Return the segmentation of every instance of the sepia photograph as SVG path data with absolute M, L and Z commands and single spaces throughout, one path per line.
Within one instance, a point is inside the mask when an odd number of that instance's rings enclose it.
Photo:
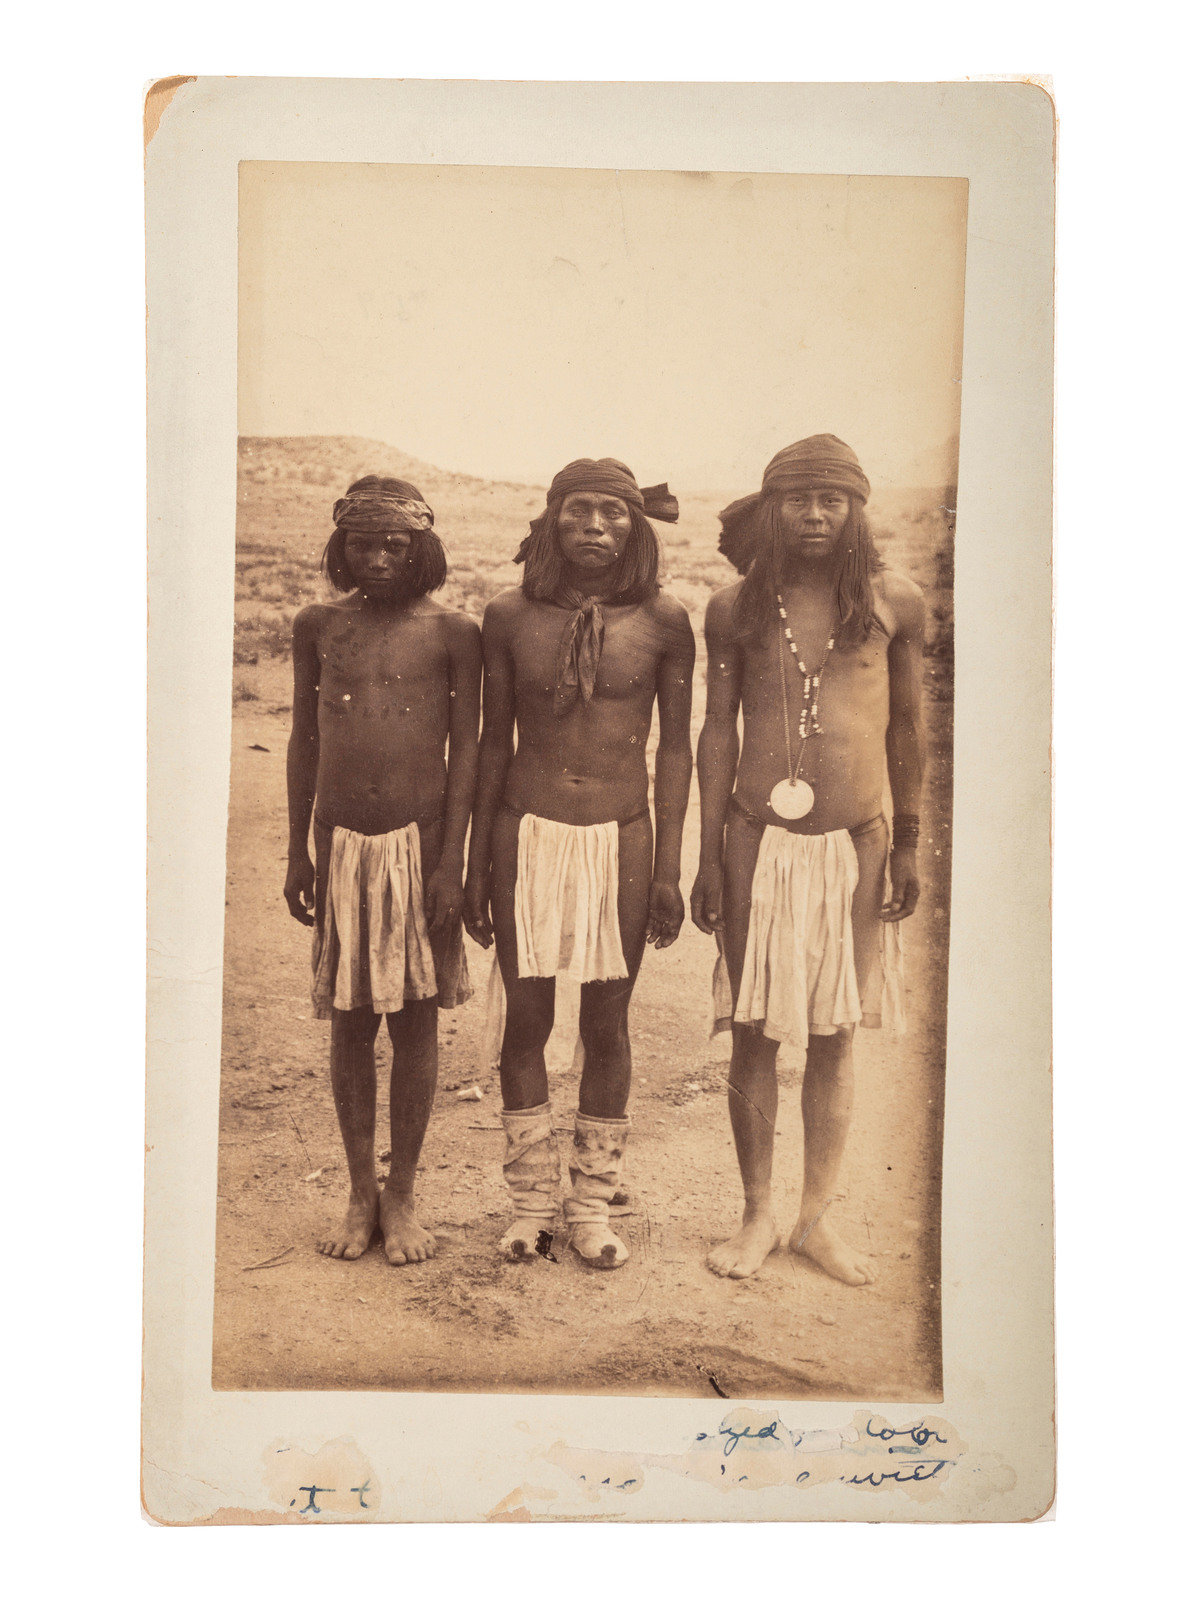
M 1050 1154 L 1049 779 L 1054 109 L 1034 83 L 860 84 L 521 83 L 203 77 L 160 80 L 146 96 L 150 544 L 150 979 L 146 1146 L 144 1507 L 163 1523 L 1018 1521 L 1044 1516 L 1054 1496 L 1053 1227 Z
M 968 184 L 959 178 L 242 161 L 238 181 L 237 524 L 213 1366 L 215 1388 L 436 1390 L 919 1401 L 941 1398 L 941 1186 L 953 788 L 954 554 Z

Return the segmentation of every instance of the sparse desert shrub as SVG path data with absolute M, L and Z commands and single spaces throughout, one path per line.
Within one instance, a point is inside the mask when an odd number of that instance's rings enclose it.
M 442 472 L 381 444 L 343 438 L 243 439 L 239 453 L 234 657 L 239 666 L 256 669 L 238 676 L 235 698 L 247 702 L 257 693 L 261 709 L 278 697 L 295 614 L 305 604 L 334 597 L 321 578 L 318 561 L 329 534 L 332 500 L 351 480 L 367 471 L 384 471 L 421 485 L 436 513 L 436 529 L 447 547 L 449 570 L 446 586 L 433 597 L 440 603 L 480 619 L 489 600 L 521 579 L 511 557 L 544 501 L 544 489 Z M 914 578 L 924 589 L 928 605 L 927 686 L 933 700 L 952 694 L 954 642 L 953 618 L 954 522 L 952 492 L 932 489 L 896 489 L 872 498 L 876 536 L 886 560 Z M 695 685 L 696 716 L 703 713 L 704 651 L 699 636 L 709 597 L 737 577 L 717 549 L 718 513 L 740 486 L 732 486 L 727 495 L 682 493 L 680 523 L 657 528 L 663 557 L 660 573 L 664 586 L 689 610 L 700 644 Z
M 943 538 L 934 546 L 933 557 L 935 588 L 952 590 L 954 579 L 954 549 L 952 531 L 946 527 Z
M 291 653 L 291 618 L 282 614 L 258 614 L 236 617 L 234 627 L 234 661 L 239 664 L 256 665 L 261 657 L 283 657 Z
M 954 651 L 954 632 L 953 611 L 949 603 L 936 601 L 929 607 L 927 634 L 926 655 L 948 663 L 953 661 Z

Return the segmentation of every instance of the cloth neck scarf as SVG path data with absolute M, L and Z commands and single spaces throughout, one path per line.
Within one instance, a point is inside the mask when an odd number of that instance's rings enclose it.
M 605 632 L 605 621 L 601 603 L 596 598 L 570 593 L 564 596 L 563 603 L 574 608 L 564 628 L 556 656 L 555 673 L 554 712 L 561 717 L 569 713 L 578 699 L 587 704 L 592 698 Z
M 679 516 L 679 505 L 666 483 L 640 489 L 630 468 L 614 458 L 582 458 L 568 464 L 552 479 L 544 512 L 530 524 L 531 531 L 514 558 L 518 563 L 525 561 L 535 535 L 553 535 L 553 525 L 564 498 L 571 493 L 589 492 L 611 495 L 657 521 L 676 522 Z M 554 707 L 556 716 L 566 716 L 578 701 L 591 702 L 604 638 L 605 620 L 600 600 L 566 590 L 554 599 L 572 613 L 565 625 L 556 656 Z

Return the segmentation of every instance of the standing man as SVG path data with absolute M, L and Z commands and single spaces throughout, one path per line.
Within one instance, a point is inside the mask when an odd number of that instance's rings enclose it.
M 630 1126 L 626 1112 L 631 1076 L 627 1010 L 646 943 L 667 948 L 679 934 L 685 910 L 679 888 L 681 837 L 691 775 L 690 716 L 694 639 L 685 608 L 658 589 L 658 540 L 646 517 L 676 522 L 679 507 L 665 485 L 642 491 L 624 463 L 607 458 L 572 462 L 553 478 L 546 505 L 514 559 L 524 564 L 522 583 L 490 601 L 483 622 L 485 669 L 483 726 L 466 887 L 466 929 L 485 948 L 494 939 L 507 1002 L 500 1066 L 506 1148 L 504 1170 L 516 1214 L 500 1245 L 506 1259 L 530 1259 L 548 1249 L 557 1214 L 560 1170 L 552 1129 L 544 1051 L 554 1020 L 555 975 L 563 972 L 581 982 L 579 1029 L 584 1055 L 565 1213 L 571 1247 L 591 1267 L 619 1268 L 630 1254 L 607 1219 Z M 649 817 L 646 748 L 655 702 L 660 722 L 654 785 L 655 827 Z
M 704 932 L 719 932 L 729 979 L 715 988 L 729 996 L 733 1034 L 728 1103 L 745 1195 L 743 1226 L 709 1254 L 708 1265 L 717 1275 L 742 1278 L 753 1274 L 783 1239 L 772 1210 L 771 1185 L 777 1103 L 776 1056 L 784 1040 L 807 1052 L 802 1097 L 805 1158 L 801 1208 L 788 1245 L 849 1286 L 874 1281 L 870 1261 L 838 1236 L 831 1215 L 853 1102 L 852 1044 L 855 1026 L 902 1020 L 898 923 L 914 911 L 919 893 L 916 858 L 924 748 L 920 709 L 925 603 L 915 582 L 882 566 L 864 512 L 871 485 L 846 444 L 826 433 L 780 450 L 764 472 L 762 491 L 725 508 L 720 548 L 745 576 L 713 596 L 706 613 L 709 692 L 698 754 L 702 825 L 700 866 L 692 894 L 692 918 Z M 883 812 L 885 771 L 895 811 L 891 831 Z M 739 755 L 738 709 L 745 737 Z
M 470 996 L 461 926 L 463 852 L 475 775 L 481 656 L 479 630 L 472 618 L 443 608 L 430 597 L 446 580 L 446 554 L 433 528 L 434 514 L 416 487 L 403 481 L 373 475 L 357 480 L 336 503 L 323 567 L 341 598 L 304 607 L 294 623 L 294 712 L 286 762 L 291 844 L 284 894 L 291 915 L 314 930 L 312 998 L 316 1017 L 330 1019 L 331 1083 L 351 1181 L 347 1212 L 317 1247 L 325 1255 L 348 1261 L 362 1257 L 378 1228 L 389 1263 L 423 1263 L 437 1251 L 434 1235 L 416 1217 L 414 1184 L 437 1084 L 437 1007 L 456 1007 Z M 383 1016 L 393 1047 L 390 1092 L 391 1168 L 382 1192 L 376 1183 L 376 1036 Z M 308 850 L 311 823 L 316 863 Z

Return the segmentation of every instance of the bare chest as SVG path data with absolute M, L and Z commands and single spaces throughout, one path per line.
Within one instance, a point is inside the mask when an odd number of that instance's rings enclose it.
M 641 607 L 605 608 L 603 633 L 593 693 L 594 698 L 605 701 L 652 699 L 663 649 L 661 632 Z M 571 634 L 575 613 L 563 609 L 540 606 L 517 632 L 512 645 L 515 687 L 519 698 L 527 699 L 553 696 L 559 661 L 571 649 Z M 581 630 L 579 649 L 587 648 L 586 632 Z
M 868 640 L 826 650 L 827 639 L 808 649 L 798 640 L 795 654 L 778 640 L 747 653 L 743 681 L 743 709 L 746 719 L 787 715 L 792 725 L 797 723 L 805 706 L 827 727 L 854 720 L 885 702 L 888 692 L 888 639 L 876 629 Z
M 384 621 L 353 615 L 335 620 L 323 632 L 318 645 L 322 704 L 334 707 L 350 707 L 357 701 L 421 701 L 445 691 L 448 680 L 447 656 L 435 623 L 422 618 L 402 618 Z

